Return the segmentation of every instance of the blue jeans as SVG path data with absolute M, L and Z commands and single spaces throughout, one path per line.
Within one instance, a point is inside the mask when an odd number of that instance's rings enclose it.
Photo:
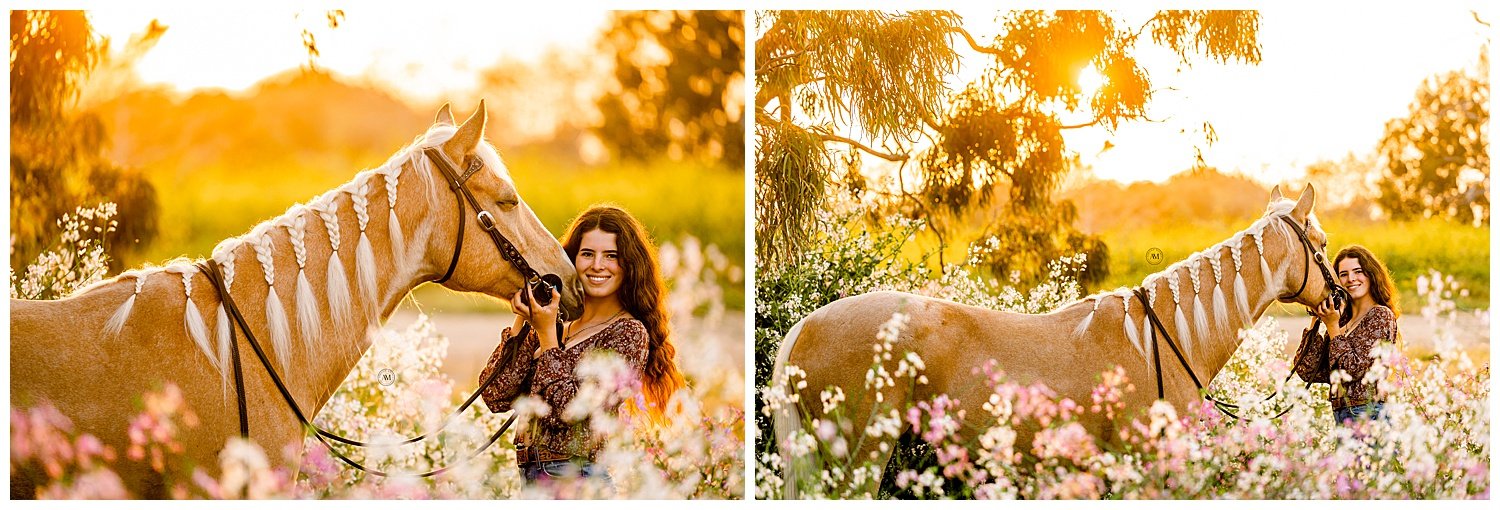
M 1335 409 L 1334 413 L 1336 424 L 1344 424 L 1352 422 L 1357 419 L 1369 419 L 1374 420 L 1384 418 L 1383 409 L 1383 402 L 1373 402 L 1364 404 Z
M 592 463 L 584 461 L 577 462 L 566 460 L 558 460 L 528 464 L 520 469 L 522 477 L 529 483 L 535 483 L 545 480 L 562 479 L 579 477 L 600 479 L 607 484 L 611 483 L 610 476 L 602 469 L 597 467 Z

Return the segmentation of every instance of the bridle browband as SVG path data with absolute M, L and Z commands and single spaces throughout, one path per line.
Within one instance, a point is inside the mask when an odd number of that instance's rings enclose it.
M 1237 420 L 1242 419 L 1232 411 L 1239 409 L 1238 405 L 1215 398 L 1204 390 L 1204 386 L 1153 309 L 1143 285 L 1132 290 L 1137 299 L 1141 302 L 1148 318 L 1153 326 L 1151 334 L 1154 369 L 1158 391 L 1158 399 L 1164 399 L 1164 387 L 1159 347 L 1157 343 L 1158 334 L 1163 337 L 1199 392 L 1207 400 L 1211 402 L 1218 411 Z M 1291 219 L 1289 215 L 1277 216 L 1292 227 L 1303 247 L 1304 259 L 1304 273 L 1302 282 L 1297 291 L 1277 297 L 1283 300 L 1294 299 L 1305 291 L 1310 276 L 1312 260 L 1316 258 L 1326 286 L 1336 301 L 1347 301 L 1347 293 L 1335 281 L 1330 271 L 1325 265 L 1326 258 L 1311 242 L 1304 228 Z M 1281 417 L 1291 410 L 1293 406 L 1289 406 L 1270 417 L 1273 419 Z M 1268 401 L 1279 394 L 1279 389 L 1260 401 Z M 1290 372 L 1282 385 L 1292 377 Z M 1306 225 L 1311 226 L 1310 218 Z
M 448 157 L 435 148 L 423 148 L 424 153 L 441 171 L 455 195 L 458 206 L 458 232 L 451 261 L 443 276 L 433 282 L 444 283 L 453 275 L 462 251 L 465 225 L 465 201 L 476 210 L 476 219 L 494 243 L 501 256 L 518 270 L 529 285 L 541 284 L 545 279 L 525 259 L 514 245 L 497 228 L 492 214 L 483 208 L 465 185 L 466 181 L 484 167 L 481 159 L 472 157 L 466 158 L 469 163 L 463 174 L 458 174 Z M 314 432 L 314 437 L 342 462 L 356 469 L 380 476 L 388 476 L 392 474 L 365 466 L 349 458 L 333 446 L 332 442 L 359 447 L 370 447 L 371 443 L 349 439 L 326 431 L 311 422 L 295 400 L 266 355 L 223 283 L 222 269 L 216 260 L 210 259 L 195 264 L 213 285 L 227 313 L 244 333 L 246 340 L 266 370 L 277 389 L 303 428 Z M 234 325 L 229 328 L 233 375 L 235 379 L 240 437 L 249 438 L 249 426 L 243 372 Z M 458 409 L 448 416 L 437 429 L 395 443 L 382 443 L 378 446 L 396 446 L 415 443 L 445 429 L 452 420 L 470 407 L 502 371 L 495 369 L 477 388 Z M 493 444 L 509 429 L 518 415 L 513 413 L 485 443 L 467 456 L 445 467 L 411 475 L 419 477 L 429 477 L 441 474 L 473 458 Z M 551 279 L 560 282 L 555 275 L 549 275 Z

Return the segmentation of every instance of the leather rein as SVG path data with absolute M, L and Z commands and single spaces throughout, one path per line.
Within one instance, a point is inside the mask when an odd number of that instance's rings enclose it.
M 1165 338 L 1166 342 L 1198 390 L 1206 400 L 1210 401 L 1218 411 L 1236 420 L 1243 420 L 1234 411 L 1239 409 L 1238 405 L 1215 398 L 1204 390 L 1204 386 L 1151 306 L 1144 286 L 1133 289 L 1133 293 L 1139 300 L 1153 326 L 1151 334 L 1154 368 L 1158 390 L 1158 399 L 1164 399 L 1164 387 L 1159 346 L 1157 342 L 1158 336 Z M 1283 300 L 1293 299 L 1305 291 L 1310 275 L 1313 258 L 1318 260 L 1318 267 L 1333 298 L 1338 303 L 1347 302 L 1347 292 L 1337 284 L 1331 272 L 1326 266 L 1326 256 L 1312 244 L 1306 233 L 1306 229 L 1299 225 L 1288 216 L 1278 216 L 1289 225 L 1297 235 L 1303 248 L 1304 258 L 1304 273 L 1301 285 L 1295 292 L 1277 297 Z M 1270 418 L 1280 418 L 1294 407 L 1290 405 Z M 1260 401 L 1269 401 L 1279 394 L 1279 389 Z M 1289 380 L 1293 374 L 1289 373 L 1282 384 Z
M 458 202 L 458 230 L 453 257 L 443 276 L 433 281 L 439 283 L 447 281 L 455 271 L 463 246 L 466 208 L 465 201 L 476 210 L 476 219 L 491 238 L 502 257 L 516 268 L 531 286 L 544 279 L 525 259 L 511 242 L 499 232 L 490 213 L 482 207 L 465 185 L 466 181 L 483 167 L 482 161 L 471 156 L 465 172 L 460 175 L 446 155 L 434 148 L 425 148 L 423 152 L 441 171 Z M 273 383 L 303 428 L 314 432 L 314 436 L 338 459 L 353 468 L 380 476 L 389 476 L 393 474 L 363 465 L 349 458 L 333 446 L 334 442 L 357 447 L 370 447 L 372 443 L 349 439 L 327 431 L 313 424 L 297 403 L 253 334 L 251 329 L 223 284 L 222 270 L 216 260 L 208 259 L 195 265 L 206 275 L 218 294 L 226 310 L 268 373 Z M 234 327 L 229 327 L 230 342 L 241 437 L 249 438 L 247 405 L 240 351 Z M 494 382 L 502 371 L 496 369 L 437 429 L 395 443 L 381 443 L 377 446 L 395 446 L 415 443 L 443 430 L 478 399 L 484 389 Z M 410 476 L 429 477 L 441 474 L 471 459 L 496 442 L 517 419 L 513 413 L 488 440 L 468 455 L 448 466 Z

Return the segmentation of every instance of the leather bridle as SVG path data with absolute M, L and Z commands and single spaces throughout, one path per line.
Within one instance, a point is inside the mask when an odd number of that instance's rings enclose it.
M 435 283 L 444 283 L 451 277 L 457 265 L 462 251 L 465 226 L 464 216 L 466 212 L 465 201 L 476 210 L 476 219 L 484 231 L 489 235 L 501 256 L 518 270 L 525 280 L 528 287 L 534 286 L 543 281 L 543 277 L 529 264 L 514 245 L 498 229 L 494 221 L 493 215 L 483 208 L 465 185 L 467 180 L 484 167 L 481 159 L 471 156 L 466 159 L 468 163 L 465 171 L 460 175 L 451 161 L 442 151 L 430 147 L 423 150 L 428 159 L 433 162 L 448 181 L 448 185 L 455 195 L 458 205 L 458 231 L 452 258 L 448 267 L 443 276 L 433 281 Z
M 545 283 L 561 291 L 561 278 L 554 274 L 540 275 L 526 260 L 515 246 L 497 228 L 491 213 L 484 209 L 465 185 L 467 180 L 484 167 L 481 159 L 469 156 L 467 169 L 460 175 L 448 157 L 435 148 L 426 148 L 422 151 L 444 176 L 455 195 L 458 206 L 458 229 L 453 256 L 443 276 L 433 281 L 440 284 L 450 279 L 456 268 L 463 246 L 465 224 L 466 202 L 476 210 L 476 219 L 494 243 L 501 256 L 519 271 L 529 287 Z M 351 467 L 376 475 L 388 477 L 392 474 L 364 466 L 349 458 L 333 446 L 332 442 L 359 447 L 370 447 L 371 443 L 349 439 L 326 431 L 312 423 L 297 403 L 266 355 L 223 283 L 222 269 L 216 260 L 209 259 L 195 264 L 211 282 L 225 307 L 226 312 L 245 335 L 246 340 L 266 370 L 277 389 L 303 428 L 314 432 L 314 436 L 338 459 Z M 249 438 L 249 426 L 242 365 L 234 326 L 229 328 L 233 375 L 236 387 L 240 437 Z M 502 371 L 496 369 L 455 412 L 449 415 L 437 429 L 395 443 L 382 443 L 378 446 L 394 446 L 415 443 L 445 429 L 452 420 L 470 407 Z M 420 477 L 437 476 L 471 459 L 496 442 L 516 420 L 514 412 L 487 441 L 467 456 L 446 467 L 410 475 Z M 507 359 L 515 354 L 506 351 Z M 526 335 L 525 328 L 517 337 Z
M 1211 402 L 1218 411 L 1237 420 L 1242 419 L 1233 411 L 1239 409 L 1238 405 L 1215 398 L 1204 390 L 1204 386 L 1191 367 L 1152 307 L 1144 286 L 1133 289 L 1134 295 L 1139 299 L 1152 326 L 1151 334 L 1154 369 L 1158 391 L 1158 399 L 1164 399 L 1164 388 L 1159 347 L 1157 343 L 1158 336 L 1165 338 L 1166 342 L 1187 373 L 1199 392 L 1207 400 Z M 1307 220 L 1307 229 L 1299 225 L 1286 214 L 1278 217 L 1287 223 L 1297 235 L 1302 245 L 1305 263 L 1302 282 L 1297 291 L 1278 297 L 1283 300 L 1294 299 L 1305 291 L 1310 276 L 1312 261 L 1315 257 L 1327 287 L 1338 307 L 1348 300 L 1347 292 L 1334 280 L 1332 272 L 1325 266 L 1326 258 L 1322 252 L 1313 245 L 1306 233 L 1311 226 L 1311 219 Z M 1273 415 L 1272 419 L 1281 417 L 1292 409 L 1291 405 Z M 1278 390 L 1260 401 L 1268 401 L 1280 394 Z M 1290 372 L 1282 384 L 1291 379 Z
M 1317 266 L 1325 281 L 1325 285 L 1329 290 L 1336 307 L 1340 307 L 1348 301 L 1349 297 L 1346 290 L 1337 283 L 1333 273 L 1328 266 L 1328 262 L 1324 253 L 1313 245 L 1306 232 L 1311 226 L 1311 219 L 1306 220 L 1306 227 L 1300 226 L 1288 216 L 1280 216 L 1280 219 L 1287 223 L 1297 235 L 1304 248 L 1304 254 L 1311 254 L 1304 258 L 1304 273 L 1302 282 L 1297 291 L 1278 297 L 1282 300 L 1293 300 L 1305 290 L 1310 274 L 1310 269 L 1313 259 L 1317 259 Z

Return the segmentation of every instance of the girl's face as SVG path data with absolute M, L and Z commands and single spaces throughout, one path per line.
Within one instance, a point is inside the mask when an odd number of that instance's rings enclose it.
M 575 266 L 582 280 L 586 296 L 593 298 L 602 298 L 611 296 L 620 288 L 624 276 L 619 258 L 619 253 L 616 243 L 616 234 L 595 229 L 583 234 L 575 260 Z
M 1340 260 L 1336 268 L 1340 282 L 1346 289 L 1353 300 L 1357 301 L 1369 297 L 1369 278 L 1361 266 L 1358 257 L 1348 257 Z

